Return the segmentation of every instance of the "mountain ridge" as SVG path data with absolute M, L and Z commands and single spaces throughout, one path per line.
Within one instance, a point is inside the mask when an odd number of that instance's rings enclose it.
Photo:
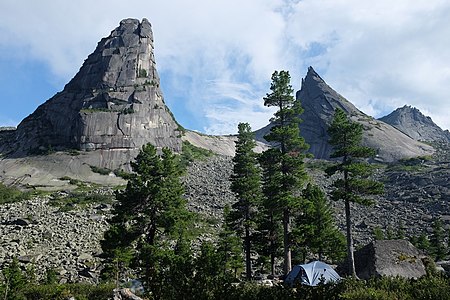
M 447 130 L 443 130 L 437 125 L 433 121 L 430 116 L 425 116 L 419 109 L 405 104 L 403 107 L 398 108 L 389 114 L 378 119 L 396 128 L 412 138 L 419 141 L 432 142 L 443 142 L 450 143 L 450 132 Z
M 305 139 L 310 146 L 309 152 L 313 154 L 315 158 L 324 159 L 329 159 L 332 149 L 328 142 L 328 136 L 327 129 L 331 122 L 336 108 L 341 108 L 353 120 L 363 125 L 364 129 L 363 138 L 363 144 L 373 148 L 377 151 L 377 160 L 384 162 L 391 162 L 403 158 L 432 154 L 434 149 L 430 146 L 416 141 L 406 135 L 393 127 L 385 123 L 365 114 L 358 109 L 349 101 L 329 86 L 312 67 L 309 67 L 306 76 L 302 80 L 302 85 L 300 90 L 296 94 L 296 99 L 301 102 L 304 111 L 301 117 L 303 121 L 300 125 L 300 133 Z M 272 125 L 270 124 L 256 131 L 256 138 L 260 141 L 264 141 L 264 137 L 269 131 Z
M 57 187 L 64 186 L 68 182 L 58 179 L 68 177 L 114 186 L 123 180 L 112 175 L 107 177 L 92 173 L 91 166 L 113 170 L 118 169 L 130 170 L 129 162 L 133 160 L 142 145 L 149 142 L 159 148 L 168 147 L 177 152 L 181 152 L 183 142 L 187 141 L 195 146 L 207 149 L 221 155 L 234 156 L 236 136 L 211 136 L 184 129 L 178 124 L 164 101 L 153 51 L 153 34 L 149 20 L 124 19 L 107 37 L 101 39 L 93 53 L 89 55 L 77 73 L 66 85 L 63 90 L 38 107 L 36 111 L 22 121 L 16 130 L 4 130 L 0 131 L 0 173 L 1 180 L 10 184 L 20 183 L 24 185 Z M 309 144 L 316 158 L 326 158 L 332 150 L 327 142 L 327 129 L 336 107 L 340 107 L 355 120 L 363 123 L 365 130 L 365 144 L 378 150 L 378 160 L 388 162 L 402 158 L 429 154 L 433 152 L 432 147 L 413 140 L 391 126 L 366 115 L 328 85 L 311 66 L 302 82 L 302 87 L 295 96 L 301 100 L 306 112 L 302 116 L 301 133 Z M 270 129 L 270 125 L 256 131 L 256 138 L 260 141 L 256 150 L 260 152 L 270 147 L 263 137 Z M 383 135 L 387 131 L 395 134 Z

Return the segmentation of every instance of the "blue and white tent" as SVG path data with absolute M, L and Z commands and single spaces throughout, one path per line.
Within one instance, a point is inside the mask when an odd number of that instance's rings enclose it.
M 290 273 L 289 273 L 284 281 L 288 285 L 293 286 L 297 283 L 299 283 L 311 286 L 317 286 L 321 282 L 327 283 L 333 281 L 339 281 L 341 278 L 333 268 L 327 264 L 323 262 L 319 261 L 314 261 L 308 264 L 298 265 L 294 266 Z

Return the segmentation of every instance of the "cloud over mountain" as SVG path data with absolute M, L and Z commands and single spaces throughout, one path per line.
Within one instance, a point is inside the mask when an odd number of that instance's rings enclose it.
M 267 1 L 206 0 L 190 1 L 97 1 L 57 2 L 46 0 L 24 4 L 13 0 L 4 0 L 0 5 L 0 52 L 6 60 L 22 61 L 22 69 L 37 61 L 49 68 L 40 73 L 58 89 L 75 74 L 86 55 L 93 50 L 99 37 L 106 35 L 124 17 L 148 18 L 152 24 L 155 36 L 155 51 L 166 101 L 182 124 L 187 127 L 211 133 L 234 133 L 238 122 L 249 121 L 254 129 L 266 125 L 273 111 L 262 108 L 262 98 L 269 90 L 271 72 L 277 68 L 291 71 L 293 88 L 300 89 L 300 78 L 305 75 L 307 66 L 313 65 L 331 85 L 363 111 L 377 117 L 388 113 L 398 107 L 407 104 L 417 107 L 444 129 L 450 128 L 450 119 L 443 113 L 450 110 L 450 103 L 446 98 L 450 93 L 450 69 L 445 67 L 450 59 L 450 41 L 442 37 L 450 36 L 450 3 L 443 1 L 392 1 L 383 0 L 372 3 L 354 0 L 344 1 L 318 0 L 289 1 L 285 0 Z M 21 111 L 0 98 L 4 112 L 10 110 L 20 119 L 33 111 L 35 107 L 28 107 L 27 111 Z M 13 117 L 1 114 L 0 124 Z M 26 107 L 30 99 L 14 101 Z M 6 88 L 9 84 L 6 80 L 1 86 Z

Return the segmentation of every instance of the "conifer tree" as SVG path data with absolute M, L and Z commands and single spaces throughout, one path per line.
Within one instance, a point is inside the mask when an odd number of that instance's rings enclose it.
M 101 245 L 104 252 L 109 262 L 109 271 L 118 272 L 118 266 L 132 262 L 142 270 L 142 275 L 147 286 L 160 283 L 161 275 L 158 273 L 168 267 L 159 265 L 165 261 L 165 257 L 170 253 L 175 254 L 172 244 L 176 242 L 178 244 L 186 240 L 186 234 L 191 220 L 191 216 L 186 207 L 186 201 L 183 197 L 183 187 L 180 181 L 181 170 L 176 163 L 175 157 L 168 148 L 164 148 L 160 156 L 153 145 L 149 144 L 143 146 L 135 161 L 131 163 L 133 171 L 125 189 L 116 193 L 117 202 L 114 207 L 113 215 L 110 220 L 111 228 L 105 232 Z
M 229 226 L 230 222 L 231 214 L 231 209 L 229 205 L 225 205 L 223 213 L 225 221 L 222 226 L 221 230 L 219 233 L 219 237 L 217 245 L 217 249 L 218 255 L 220 255 L 223 262 L 222 266 L 224 274 L 231 270 L 234 272 L 235 277 L 237 276 L 237 272 L 242 266 L 242 245 L 236 231 Z
M 430 250 L 430 242 L 426 234 L 425 233 L 421 233 L 417 239 L 417 241 L 415 245 L 418 249 L 423 250 L 423 251 L 428 253 Z
M 330 138 L 329 142 L 333 147 L 333 152 L 330 157 L 340 159 L 340 162 L 331 167 L 327 168 L 328 176 L 337 173 L 341 175 L 340 179 L 335 180 L 333 184 L 334 189 L 330 197 L 334 200 L 341 200 L 345 202 L 346 227 L 347 243 L 347 251 L 349 271 L 350 275 L 356 276 L 354 260 L 354 253 L 350 204 L 351 202 L 366 205 L 371 205 L 370 196 L 382 193 L 383 188 L 382 184 L 369 178 L 373 172 L 373 168 L 365 159 L 375 156 L 375 150 L 361 145 L 363 129 L 362 125 L 349 119 L 343 110 L 338 108 L 335 112 L 334 118 L 328 130 Z
M 279 254 L 282 244 L 282 225 L 279 221 L 281 218 L 282 211 L 274 199 L 278 194 L 278 187 L 280 175 L 279 164 L 279 159 L 280 153 L 278 149 L 272 148 L 262 153 L 259 159 L 262 170 L 262 186 L 263 196 L 261 204 L 259 208 L 257 220 L 258 220 L 257 231 L 258 235 L 257 240 L 258 252 L 263 258 L 268 257 L 269 259 L 270 269 L 271 275 L 275 275 L 275 259 Z
M 444 242 L 444 231 L 441 219 L 437 218 L 436 217 L 433 221 L 432 227 L 432 231 L 431 235 L 429 239 L 430 243 L 430 251 L 433 255 L 436 261 L 443 259 L 446 255 L 446 250 Z
M 325 254 L 330 258 L 338 259 L 342 257 L 342 253 L 345 253 L 345 238 L 335 225 L 332 208 L 326 197 L 325 193 L 316 185 L 309 183 L 303 193 L 303 197 L 302 214 L 297 217 L 296 227 L 297 235 L 301 238 L 300 244 L 309 249 L 313 253 L 318 254 L 319 260 L 323 260 Z
M 234 166 L 231 178 L 231 189 L 235 194 L 238 200 L 232 206 L 232 210 L 228 219 L 232 228 L 236 230 L 239 235 L 242 236 L 244 246 L 246 269 L 246 276 L 247 280 L 251 280 L 251 273 L 252 267 L 251 262 L 252 236 L 256 223 L 255 219 L 257 211 L 257 206 L 261 199 L 261 173 L 258 165 L 257 156 L 253 149 L 257 145 L 254 140 L 254 136 L 248 123 L 240 123 L 238 126 L 238 139 L 236 142 L 236 153 L 233 159 Z
M 275 71 L 272 76 L 271 91 L 264 98 L 264 105 L 270 107 L 275 107 L 278 109 L 271 120 L 272 126 L 270 133 L 263 137 L 277 147 L 266 153 L 274 157 L 262 156 L 266 159 L 271 160 L 276 171 L 271 183 L 273 189 L 271 201 L 281 210 L 283 229 L 284 269 L 286 275 L 291 269 L 291 224 L 292 212 L 300 204 L 300 192 L 307 177 L 304 167 L 303 160 L 308 146 L 300 135 L 299 124 L 302 120 L 298 117 L 303 111 L 300 101 L 294 99 L 292 86 L 290 84 L 290 76 L 288 71 Z

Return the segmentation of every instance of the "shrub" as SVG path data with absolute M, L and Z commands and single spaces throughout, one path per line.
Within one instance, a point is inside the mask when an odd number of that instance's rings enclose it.
M 112 172 L 118 177 L 120 177 L 126 180 L 130 179 L 131 174 L 121 169 L 116 169 Z
M 7 186 L 0 182 L 0 204 L 17 202 L 29 199 L 32 195 L 32 193 L 30 192 L 23 192 L 17 188 Z
M 83 207 L 90 204 L 97 203 L 112 203 L 113 199 L 113 195 L 105 195 L 96 193 L 76 192 L 72 192 L 65 196 L 55 196 L 49 203 L 50 205 L 59 207 L 61 211 L 68 211 L 72 210 L 77 207 Z
M 193 145 L 189 142 L 187 141 L 183 141 L 182 152 L 182 153 L 180 157 L 180 164 L 182 167 L 186 167 L 192 162 L 196 160 L 204 160 L 208 157 L 210 157 L 215 154 L 214 153 L 213 151 L 198 147 Z
M 103 168 L 91 165 L 90 167 L 92 172 L 97 173 L 103 175 L 109 175 L 111 172 L 111 170 L 107 168 Z

